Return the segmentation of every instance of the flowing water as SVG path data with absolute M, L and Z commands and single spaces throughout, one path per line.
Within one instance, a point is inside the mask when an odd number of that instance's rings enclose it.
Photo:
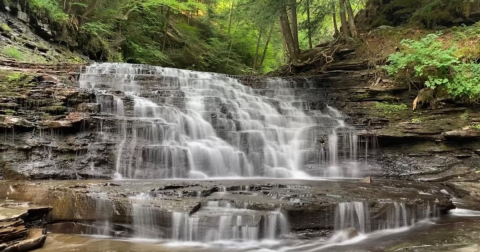
M 278 78 L 266 78 L 260 88 L 256 89 L 243 85 L 238 79 L 224 75 L 142 65 L 104 63 L 91 65 L 83 69 L 80 79 L 80 87 L 93 90 L 102 112 L 97 118 L 99 126 L 98 141 L 115 145 L 115 166 L 117 179 L 162 179 L 185 178 L 196 179 L 241 177 L 306 178 L 313 176 L 334 178 L 357 177 L 362 175 L 358 157 L 359 139 L 354 129 L 345 123 L 345 116 L 329 105 L 314 109 L 294 91 L 300 86 L 304 89 L 315 88 L 315 84 L 307 82 L 302 83 Z M 289 227 L 288 221 L 281 208 L 261 211 L 248 206 L 248 199 L 243 206 L 236 205 L 235 201 L 226 199 L 204 200 L 195 210 L 174 208 L 172 201 L 160 207 L 162 200 L 148 194 L 130 196 L 132 217 L 129 237 L 159 241 L 173 251 L 189 251 L 192 246 L 199 251 L 320 251 L 332 247 L 360 241 L 372 236 L 404 231 L 419 221 L 434 216 L 435 211 L 429 205 L 413 208 L 402 203 L 393 202 L 373 211 L 365 202 L 340 202 L 333 213 L 335 229 L 332 237 L 307 240 L 297 239 Z M 117 210 L 105 207 L 108 200 L 100 194 L 95 194 L 98 215 L 109 221 L 112 212 Z M 368 157 L 368 146 L 376 145 L 365 140 L 365 161 Z M 106 230 L 110 230 L 111 222 L 105 221 Z M 220 193 L 228 194 L 226 188 Z
M 263 88 L 256 90 L 243 85 L 236 79 L 225 75 L 140 65 L 102 63 L 85 67 L 80 77 L 80 87 L 95 90 L 102 113 L 99 141 L 113 142 L 117 145 L 116 158 L 117 178 L 196 178 L 219 177 L 285 177 L 308 178 L 308 167 L 319 167 L 318 175 L 326 177 L 355 177 L 361 175 L 357 165 L 358 139 L 354 129 L 345 124 L 343 114 L 328 105 L 322 110 L 309 110 L 302 99 L 295 96 L 296 82 L 274 78 L 266 79 Z

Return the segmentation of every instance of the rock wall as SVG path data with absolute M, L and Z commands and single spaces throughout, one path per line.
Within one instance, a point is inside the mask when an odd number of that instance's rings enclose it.
M 306 77 L 290 77 L 295 83 L 295 93 L 305 101 L 302 106 L 310 110 L 324 110 L 327 104 L 339 108 L 349 116 L 346 122 L 357 127 L 360 135 L 359 160 L 364 177 L 370 176 L 442 182 L 447 181 L 460 182 L 478 179 L 477 165 L 480 160 L 479 130 L 468 126 L 480 123 L 480 114 L 476 109 L 446 104 L 441 109 L 412 111 L 409 105 L 417 93 L 394 85 L 389 80 L 375 81 L 375 71 L 369 70 L 360 61 L 354 70 L 332 70 L 322 75 Z M 99 114 L 100 109 L 95 94 L 78 88 L 73 70 L 81 68 L 77 65 L 50 65 L 46 66 L 18 64 L 0 72 L 0 87 L 10 92 L 0 92 L 0 132 L 2 136 L 0 151 L 1 174 L 8 179 L 71 179 L 112 178 L 114 173 L 117 147 L 114 141 L 99 141 L 101 128 L 112 132 L 119 131 L 118 125 L 107 116 Z M 238 77 L 242 82 L 255 88 L 263 88 L 265 84 L 264 78 Z M 124 102 L 128 113 L 131 102 L 126 96 Z M 19 74 L 18 80 L 8 80 Z M 169 101 L 166 96 L 158 101 Z

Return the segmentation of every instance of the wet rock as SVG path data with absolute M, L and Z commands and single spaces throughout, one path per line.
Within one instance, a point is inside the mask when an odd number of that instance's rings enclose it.
M 347 239 L 352 239 L 358 236 L 359 235 L 358 231 L 354 228 L 350 228 L 350 229 L 345 230 Z
M 119 225 L 128 225 L 132 224 L 133 205 L 144 205 L 156 213 L 163 229 L 169 229 L 172 222 L 172 211 L 195 213 L 202 210 L 207 202 L 228 202 L 232 207 L 257 211 L 277 211 L 280 206 L 293 230 L 331 230 L 334 226 L 335 214 L 334 210 L 339 203 L 356 201 L 365 202 L 370 206 L 372 226 L 377 226 L 386 218 L 385 211 L 395 202 L 403 203 L 412 213 L 422 212 L 418 209 L 428 205 L 435 206 L 443 214 L 454 207 L 449 196 L 441 193 L 442 187 L 426 183 L 419 183 L 385 180 L 377 180 L 372 184 L 349 181 L 295 181 L 278 183 L 276 180 L 260 182 L 228 180 L 219 182 L 182 182 L 182 188 L 170 187 L 173 185 L 166 181 L 115 181 L 119 186 L 105 186 L 109 181 L 94 184 L 87 182 L 73 182 L 52 181 L 33 184 L 16 183 L 13 192 L 9 189 L 13 182 L 0 183 L 0 198 L 8 194 L 9 198 L 26 200 L 35 203 L 47 204 L 53 207 L 50 220 L 55 223 L 72 222 L 87 224 L 93 221 L 101 223 L 105 221 Z M 260 191 L 245 191 L 246 186 L 264 188 Z M 211 191 L 217 187 L 231 188 L 224 192 Z M 103 209 L 100 214 L 97 208 L 99 203 L 106 204 Z M 430 194 L 418 194 L 419 190 Z M 78 230 L 69 224 L 72 230 Z M 111 212 L 105 216 L 104 212 Z
M 100 111 L 100 104 L 96 103 L 82 103 L 77 106 L 77 111 L 80 112 L 95 114 L 99 113 Z
M 43 229 L 30 229 L 27 236 L 22 240 L 13 243 L 7 246 L 2 252 L 24 252 L 34 250 L 43 246 L 45 242 L 46 238 L 46 236 Z
M 363 179 L 360 181 L 363 183 L 371 184 L 372 182 L 372 178 L 371 177 L 367 177 Z
M 456 130 L 454 131 L 450 131 L 443 133 L 444 137 L 448 139 L 448 138 L 453 139 L 459 138 L 460 139 L 475 139 L 480 138 L 480 131 L 478 130 Z

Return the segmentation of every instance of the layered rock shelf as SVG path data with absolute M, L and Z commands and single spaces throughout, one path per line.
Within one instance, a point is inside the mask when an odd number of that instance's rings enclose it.
M 298 235 L 306 235 L 315 236 L 329 234 L 335 226 L 335 212 L 340 203 L 361 202 L 369 209 L 370 226 L 373 231 L 393 217 L 389 215 L 396 204 L 404 206 L 410 217 L 418 221 L 428 216 L 433 217 L 445 214 L 454 207 L 449 195 L 445 194 L 447 187 L 421 183 L 382 180 L 364 181 L 309 181 L 275 180 L 264 179 L 247 181 L 194 181 L 190 182 L 172 181 L 57 181 L 30 183 L 6 182 L 0 183 L 0 198 L 8 197 L 12 199 L 47 204 L 53 208 L 49 220 L 49 229 L 55 233 L 104 234 L 120 237 L 131 237 L 138 233 L 139 206 L 142 212 L 142 217 L 149 216 L 158 229 L 158 238 L 170 238 L 175 214 L 186 214 L 193 217 L 201 213 L 211 202 L 228 203 L 231 207 L 247 211 L 268 212 L 280 211 L 284 214 L 291 231 Z
M 48 214 L 52 208 L 32 205 L 28 203 L 20 203 L 9 200 L 7 201 L 0 201 L 0 251 L 5 252 L 24 252 L 34 250 L 43 246 L 46 239 L 46 226 Z M 1 197 L 5 199 L 9 197 Z

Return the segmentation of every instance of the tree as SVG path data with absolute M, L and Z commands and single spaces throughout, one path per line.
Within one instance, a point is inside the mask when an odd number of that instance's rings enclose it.
M 342 31 L 345 38 L 350 37 L 349 33 L 349 29 L 347 23 L 346 11 L 345 2 L 347 0 L 339 0 L 340 10 L 340 14 L 342 27 Z
M 351 5 L 350 0 L 345 0 L 345 4 L 344 2 L 348 15 L 348 20 L 350 32 L 353 38 L 357 38 L 358 35 L 355 23 L 355 17 L 353 13 L 353 10 Z

